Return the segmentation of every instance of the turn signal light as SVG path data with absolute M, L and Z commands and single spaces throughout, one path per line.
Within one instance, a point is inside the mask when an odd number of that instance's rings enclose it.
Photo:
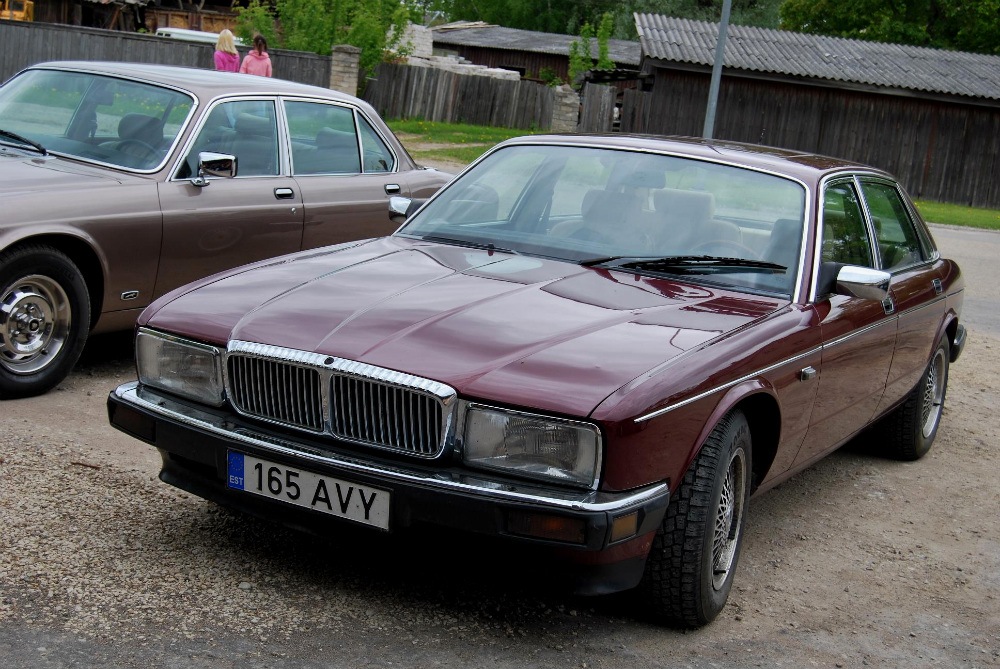
M 507 530 L 512 534 L 523 536 L 583 545 L 586 541 L 586 526 L 584 520 L 559 516 L 518 511 L 508 511 L 507 516 Z
M 638 521 L 638 511 L 626 515 L 617 517 L 612 522 L 611 535 L 610 542 L 616 542 L 633 536 L 637 533 Z

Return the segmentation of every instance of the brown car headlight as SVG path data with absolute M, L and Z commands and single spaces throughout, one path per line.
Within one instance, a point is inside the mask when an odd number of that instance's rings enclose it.
M 139 380 L 143 384 L 210 405 L 219 406 L 223 403 L 222 355 L 218 348 L 141 328 L 136 339 L 136 357 Z
M 463 455 L 464 462 L 470 466 L 505 471 L 514 475 L 591 488 L 596 487 L 601 455 L 601 438 L 597 426 L 587 423 L 475 405 L 470 405 L 466 413 Z

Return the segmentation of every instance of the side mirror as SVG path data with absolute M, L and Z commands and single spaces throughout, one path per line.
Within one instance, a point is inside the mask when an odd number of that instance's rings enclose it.
M 426 199 L 416 199 L 399 196 L 394 196 L 389 199 L 389 217 L 392 221 L 400 224 L 403 222 L 426 202 Z
M 234 178 L 238 171 L 238 162 L 237 157 L 233 155 L 209 152 L 200 152 L 199 156 L 197 176 L 191 179 L 191 183 L 198 187 L 207 187 L 210 183 L 206 177 Z
M 870 268 L 850 265 L 845 265 L 840 268 L 836 276 L 835 287 L 835 292 L 860 298 L 880 301 L 884 301 L 888 296 L 891 275 L 887 272 Z

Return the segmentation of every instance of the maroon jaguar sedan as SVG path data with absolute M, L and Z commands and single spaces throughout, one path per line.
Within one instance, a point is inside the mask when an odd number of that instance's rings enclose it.
M 112 425 L 160 449 L 163 481 L 219 503 L 335 535 L 343 521 L 386 532 L 435 524 L 459 533 L 477 532 L 536 547 L 563 562 L 554 572 L 577 592 L 595 594 L 636 588 L 654 615 L 664 623 L 695 627 L 711 620 L 722 610 L 732 586 L 750 495 L 781 482 L 863 432 L 870 448 L 900 459 L 917 460 L 929 450 L 939 428 L 950 363 L 959 357 L 967 336 L 960 317 L 964 285 L 956 263 L 942 258 L 907 195 L 889 175 L 870 167 L 789 151 L 711 141 L 643 137 L 535 136 L 501 143 L 428 202 L 393 202 L 409 220 L 390 237 L 295 254 L 215 275 L 164 295 L 141 314 L 136 345 L 139 380 L 112 391 L 108 403 Z

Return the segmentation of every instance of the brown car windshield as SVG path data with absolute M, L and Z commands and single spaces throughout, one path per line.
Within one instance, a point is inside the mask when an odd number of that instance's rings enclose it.
M 160 167 L 194 106 L 191 95 L 150 84 L 88 73 L 39 69 L 26 71 L 0 87 L 0 129 L 18 135 L 56 154 L 137 171 L 152 171 Z
M 734 287 L 791 295 L 798 272 L 804 224 L 805 188 L 793 180 L 745 168 L 684 157 L 603 148 L 538 144 L 501 147 L 451 184 L 396 234 L 427 239 L 458 239 L 465 245 L 476 244 L 592 265 L 594 260 L 623 260 L 612 268 L 640 273 L 677 276 Z M 675 258 L 698 259 L 679 265 Z

